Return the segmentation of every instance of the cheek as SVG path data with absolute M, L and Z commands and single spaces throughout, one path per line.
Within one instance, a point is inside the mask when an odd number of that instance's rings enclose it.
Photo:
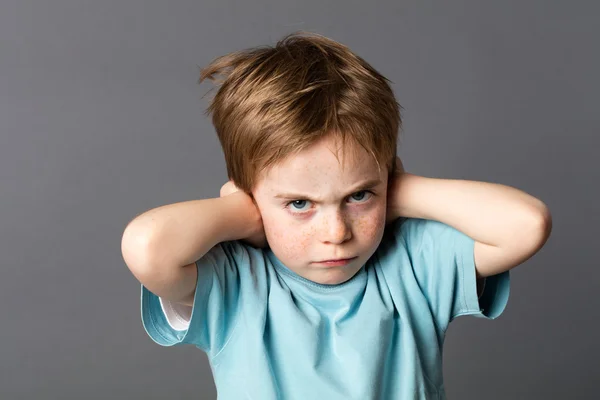
M 382 237 L 385 226 L 386 217 L 384 208 L 379 207 L 371 213 L 357 217 L 354 221 L 354 229 L 357 235 L 364 241 L 378 241 Z
M 374 240 L 378 238 L 382 229 L 381 219 L 376 216 L 372 216 L 366 217 L 367 216 L 358 218 L 356 226 L 356 232 L 363 238 L 367 240 Z
M 309 248 L 311 241 L 314 232 L 297 226 L 283 224 L 275 219 L 264 221 L 263 218 L 266 237 L 271 247 L 276 247 L 281 255 L 291 259 L 296 258 L 306 253 Z

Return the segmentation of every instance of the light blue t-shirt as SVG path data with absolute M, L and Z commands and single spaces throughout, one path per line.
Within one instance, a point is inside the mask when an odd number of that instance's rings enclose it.
M 401 218 L 387 226 L 380 246 L 359 272 L 348 281 L 338 285 L 323 285 L 304 279 L 283 265 L 269 249 L 258 249 L 237 241 L 222 242 L 197 261 L 198 281 L 189 326 L 177 329 L 168 320 L 160 299 L 142 286 L 141 305 L 143 325 L 150 337 L 161 346 L 192 344 L 207 353 L 220 400 L 318 399 L 337 400 L 402 399 L 445 399 L 442 371 L 442 356 L 444 339 L 449 323 L 458 316 L 465 315 L 494 319 L 503 312 L 509 297 L 509 271 L 487 278 L 483 292 L 478 299 L 474 260 L 474 240 L 450 226 L 437 221 L 412 218 Z

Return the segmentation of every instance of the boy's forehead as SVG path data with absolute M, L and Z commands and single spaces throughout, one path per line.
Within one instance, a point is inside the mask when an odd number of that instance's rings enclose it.
M 366 175 L 379 175 L 377 164 L 370 159 L 370 157 L 365 157 L 359 160 L 354 157 L 339 158 L 339 161 L 330 159 L 326 160 L 322 155 L 314 155 L 307 157 L 292 157 L 269 168 L 263 175 L 269 181 L 288 180 L 291 178 L 302 178 L 313 177 L 339 179 L 339 178 L 350 179 L 360 178 Z
M 285 164 L 274 166 L 263 174 L 261 180 L 261 186 L 273 195 L 289 192 L 310 193 L 317 192 L 344 192 L 353 187 L 367 183 L 381 182 L 384 178 L 380 172 L 375 162 L 361 162 L 357 163 L 346 160 L 344 167 L 339 163 L 322 163 L 317 161 L 311 162 L 304 160 L 294 160 Z
M 316 143 L 304 150 L 289 156 L 266 169 L 262 171 L 258 184 L 269 191 L 279 190 L 308 192 L 313 191 L 345 191 L 348 186 L 353 186 L 362 181 L 382 179 L 386 169 L 380 171 L 376 162 L 370 154 L 364 149 L 351 143 L 347 143 L 343 148 L 335 138 L 330 137 Z

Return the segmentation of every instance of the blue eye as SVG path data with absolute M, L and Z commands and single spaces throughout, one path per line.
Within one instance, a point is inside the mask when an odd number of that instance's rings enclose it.
M 355 196 L 357 194 L 362 194 L 360 193 L 364 194 L 362 197 L 361 195 L 362 198 L 361 199 L 357 199 L 357 200 L 361 201 L 362 199 L 363 198 L 364 198 L 367 192 L 365 191 L 361 191 L 356 193 L 352 195 L 351 196 L 351 197 Z
M 297 200 L 293 201 L 287 204 L 290 205 L 298 205 L 298 203 L 305 203 L 308 201 L 304 200 Z

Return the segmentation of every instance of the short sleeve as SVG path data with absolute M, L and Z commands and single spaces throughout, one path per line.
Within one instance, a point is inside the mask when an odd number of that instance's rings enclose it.
M 238 241 L 229 241 L 217 244 L 200 259 L 196 261 L 198 276 L 193 306 L 187 310 L 175 309 L 172 303 L 161 299 L 142 285 L 141 290 L 141 315 L 144 328 L 153 341 L 163 346 L 169 346 L 183 344 L 192 344 L 211 355 L 220 351 L 235 329 L 240 308 L 240 299 L 246 279 L 245 275 L 250 275 L 251 260 L 260 250 L 246 245 Z M 172 318 L 186 314 L 187 318 L 174 323 Z
M 433 312 L 439 320 L 442 326 L 446 326 L 455 318 L 462 315 L 469 315 L 489 319 L 494 319 L 501 315 L 505 308 L 509 298 L 510 282 L 509 271 L 485 278 L 482 287 L 483 291 L 478 294 L 474 254 L 475 240 L 455 228 L 439 221 L 415 218 L 406 218 L 399 223 L 398 233 L 405 243 L 409 252 L 414 275 Z

